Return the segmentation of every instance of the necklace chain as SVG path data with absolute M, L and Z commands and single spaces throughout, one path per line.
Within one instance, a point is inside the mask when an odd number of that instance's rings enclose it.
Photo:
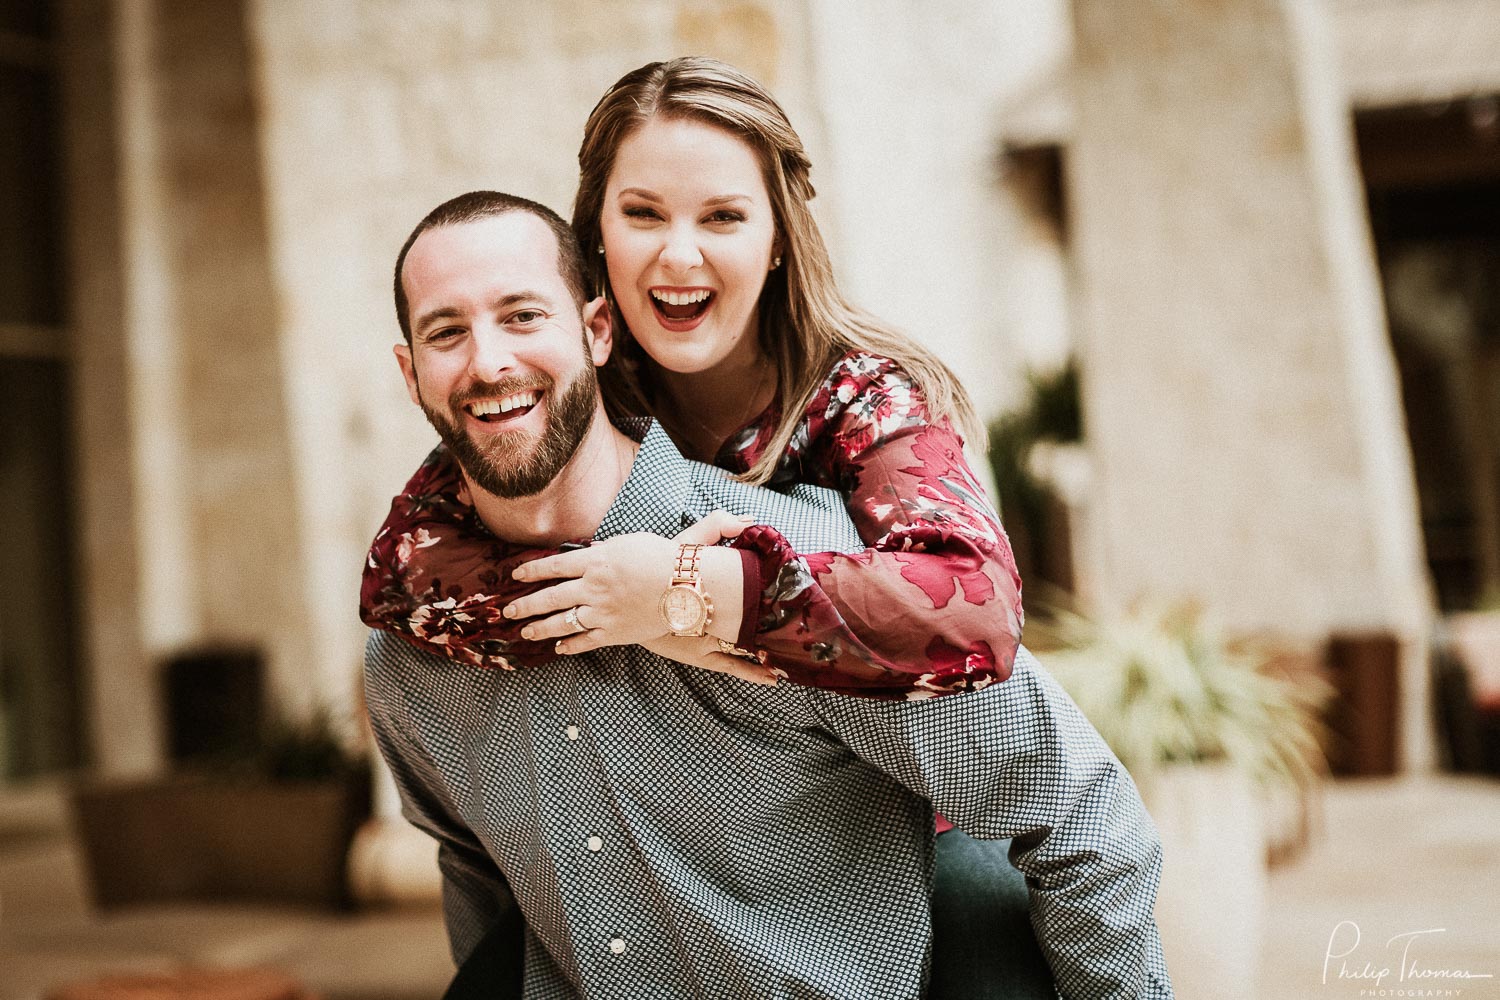
M 712 461 L 729 435 L 739 431 L 757 412 L 757 405 L 774 370 L 773 364 L 763 362 L 760 366 L 761 374 L 744 407 L 739 416 L 727 430 L 721 433 L 697 416 L 689 413 L 674 404 L 673 410 L 680 419 L 687 420 L 701 431 L 709 446 L 708 460 Z

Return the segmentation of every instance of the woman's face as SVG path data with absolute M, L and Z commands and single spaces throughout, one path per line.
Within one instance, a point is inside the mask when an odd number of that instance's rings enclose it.
M 745 141 L 725 130 L 692 120 L 653 118 L 621 143 L 606 188 L 601 224 L 609 280 L 619 309 L 636 340 L 657 363 L 672 373 L 694 374 L 747 366 L 760 361 L 757 342 L 758 300 L 779 241 L 758 155 Z

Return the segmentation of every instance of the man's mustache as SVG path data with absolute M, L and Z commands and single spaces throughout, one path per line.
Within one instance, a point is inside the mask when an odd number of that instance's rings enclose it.
M 476 400 L 489 399 L 532 390 L 545 392 L 551 389 L 555 380 L 545 375 L 507 377 L 494 382 L 476 381 L 453 393 L 449 400 L 450 406 L 456 409 Z

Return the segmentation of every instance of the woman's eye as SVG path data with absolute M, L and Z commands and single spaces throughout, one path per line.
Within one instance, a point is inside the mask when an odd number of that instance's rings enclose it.
M 623 214 L 627 217 L 633 219 L 655 219 L 660 217 L 654 209 L 646 207 L 631 207 L 624 210 Z
M 721 210 L 715 212 L 710 215 L 708 221 L 717 224 L 727 224 L 745 222 L 745 215 L 741 212 L 730 210 Z

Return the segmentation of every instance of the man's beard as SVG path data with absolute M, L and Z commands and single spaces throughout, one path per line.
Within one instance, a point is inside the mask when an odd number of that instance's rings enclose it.
M 450 412 L 461 413 L 466 402 L 500 397 L 529 389 L 541 389 L 548 404 L 546 426 L 527 457 L 524 449 L 533 439 L 523 431 L 504 432 L 493 437 L 482 447 L 468 432 L 422 400 L 423 411 L 472 483 L 490 494 L 509 500 L 538 494 L 552 482 L 572 458 L 591 425 L 597 403 L 597 379 L 592 364 L 584 364 L 581 371 L 559 395 L 551 392 L 556 383 L 537 384 L 535 380 L 504 380 L 494 383 L 479 383 L 449 397 Z

